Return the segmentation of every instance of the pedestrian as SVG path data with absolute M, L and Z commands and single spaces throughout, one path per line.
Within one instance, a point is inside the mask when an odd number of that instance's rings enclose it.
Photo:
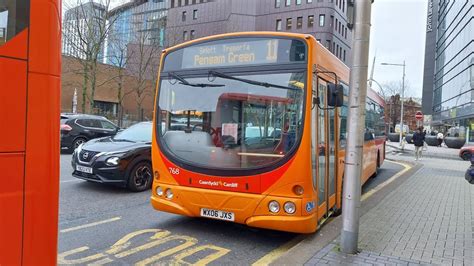
M 426 147 L 428 146 L 426 142 L 427 141 L 423 141 L 423 150 L 426 151 L 427 151 L 428 148 Z M 425 129 L 423 132 L 423 136 L 424 140 L 425 140 L 427 132 Z
M 415 160 L 420 160 L 421 158 L 421 153 L 424 141 L 425 138 L 421 128 L 418 128 L 416 132 L 414 134 L 412 138 L 415 146 Z
M 441 145 L 443 141 L 444 136 L 442 132 L 440 132 L 437 134 L 438 146 L 439 147 L 441 147 Z

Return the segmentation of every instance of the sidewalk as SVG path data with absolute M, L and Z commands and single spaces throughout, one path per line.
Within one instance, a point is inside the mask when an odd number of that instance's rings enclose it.
M 361 214 L 359 236 L 359 248 L 361 252 L 356 255 L 345 255 L 339 251 L 340 233 L 343 218 L 340 216 L 324 226 L 314 235 L 309 237 L 295 246 L 273 263 L 277 265 L 323 265 L 327 264 L 336 265 L 406 265 L 423 264 L 452 265 L 474 265 L 474 186 L 464 181 L 464 172 L 468 166 L 468 162 L 451 160 L 447 164 L 445 160 L 433 158 L 423 158 L 421 162 L 417 164 L 409 171 L 392 182 L 361 203 Z M 396 157 L 411 161 L 412 157 Z
M 459 149 L 455 149 L 449 148 L 445 146 L 440 147 L 434 146 L 427 146 L 427 150 L 422 152 L 423 157 L 429 157 L 447 159 L 453 159 L 462 160 L 459 156 Z M 405 144 L 404 151 L 400 151 L 400 147 L 398 142 L 393 142 L 387 141 L 386 144 L 388 153 L 391 149 L 393 151 L 411 154 L 413 157 L 415 148 L 414 144 L 408 144 L 410 143 Z

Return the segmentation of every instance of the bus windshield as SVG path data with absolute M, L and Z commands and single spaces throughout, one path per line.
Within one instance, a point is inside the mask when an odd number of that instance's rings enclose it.
M 220 169 L 247 169 L 266 166 L 284 158 L 296 145 L 302 129 L 302 125 L 304 90 L 306 75 L 305 71 L 294 72 L 247 74 L 226 74 L 222 76 L 206 76 L 164 75 L 161 80 L 159 96 L 158 130 L 161 148 L 172 158 L 196 167 Z

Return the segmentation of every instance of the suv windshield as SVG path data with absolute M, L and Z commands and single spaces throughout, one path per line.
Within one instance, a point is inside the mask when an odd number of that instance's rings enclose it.
M 280 160 L 297 144 L 302 128 L 303 102 L 304 88 L 306 72 L 300 72 L 242 75 L 229 75 L 237 79 L 230 79 L 226 77 L 192 77 L 181 75 L 187 82 L 193 84 L 218 84 L 223 86 L 215 87 L 191 87 L 170 78 L 163 78 L 160 85 L 159 102 L 158 129 L 161 146 L 172 157 L 191 165 L 206 168 L 231 169 L 245 169 L 265 166 Z M 265 86 L 261 83 L 276 84 L 282 87 Z M 251 84 L 241 79 L 256 81 Z
M 151 142 L 152 136 L 152 123 L 140 123 L 132 126 L 116 134 L 113 138 L 113 140 L 118 141 L 142 142 Z

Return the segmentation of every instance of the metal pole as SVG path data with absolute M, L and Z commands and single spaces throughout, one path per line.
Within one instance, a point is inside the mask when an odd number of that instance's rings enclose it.
M 349 97 L 348 132 L 347 144 L 345 158 L 345 163 L 343 195 L 343 227 L 341 233 L 341 248 L 344 253 L 355 254 L 357 250 L 359 227 L 359 215 L 361 191 L 361 182 L 362 164 L 363 146 L 365 126 L 365 108 L 367 91 L 368 59 L 370 34 L 371 0 L 354 0 L 354 25 L 352 49 L 352 66 L 350 76 L 350 92 Z
M 403 131 L 404 127 L 403 126 L 404 106 L 404 96 L 405 72 L 405 61 L 404 59 L 403 66 L 403 71 L 402 84 L 401 99 L 401 106 L 400 125 L 400 135 L 399 144 L 402 149 L 403 147 L 402 143 Z

